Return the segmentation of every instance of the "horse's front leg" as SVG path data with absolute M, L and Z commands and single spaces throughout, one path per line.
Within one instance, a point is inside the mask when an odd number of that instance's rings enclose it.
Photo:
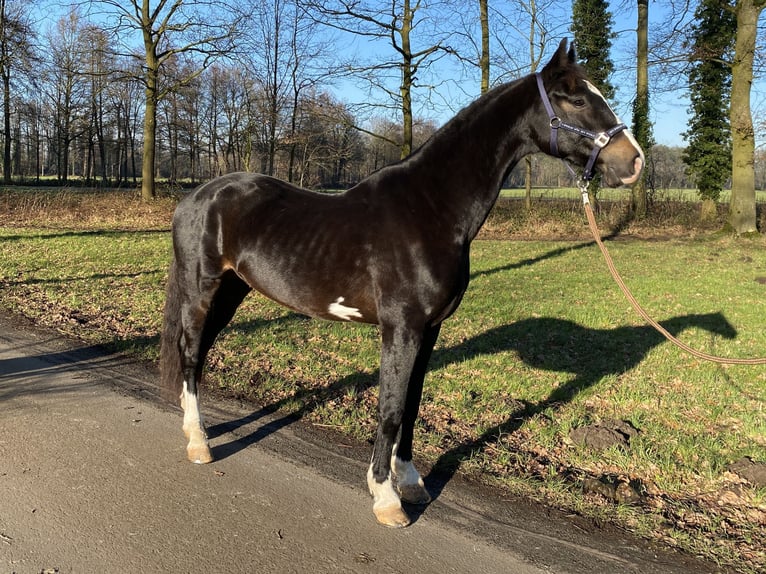
M 421 346 L 412 371 L 409 382 L 399 441 L 393 450 L 391 464 L 397 488 L 403 501 L 412 504 L 427 504 L 431 498 L 419 473 L 413 463 L 413 453 L 412 448 L 414 428 L 417 418 L 422 395 L 424 380 L 430 358 L 440 331 L 441 323 L 434 326 L 426 328 Z
M 388 526 L 397 527 L 407 526 L 411 521 L 402 508 L 400 496 L 394 488 L 391 464 L 394 444 L 401 425 L 407 397 L 408 383 L 422 343 L 422 330 L 403 327 L 381 325 L 382 342 L 379 397 L 378 402 L 378 425 L 371 463 L 367 477 L 369 489 L 374 499 L 373 512 L 380 523 Z

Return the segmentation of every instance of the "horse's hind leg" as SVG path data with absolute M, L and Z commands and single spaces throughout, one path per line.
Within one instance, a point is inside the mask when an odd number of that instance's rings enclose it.
M 412 504 L 427 504 L 431 499 L 422 479 L 412 461 L 413 456 L 412 447 L 414 427 L 417 418 L 422 395 L 424 380 L 430 358 L 440 330 L 441 324 L 427 328 L 410 378 L 399 440 L 392 453 L 391 467 L 396 480 L 396 485 L 402 500 Z
M 190 461 L 201 464 L 212 462 L 213 458 L 208 443 L 199 406 L 198 393 L 204 365 L 207 354 L 219 332 L 229 323 L 239 305 L 251 289 L 230 270 L 220 278 L 200 281 L 201 290 L 195 297 L 191 297 L 182 310 L 183 333 L 180 341 L 184 380 L 181 402 L 184 413 L 183 430 L 188 440 L 187 455 Z

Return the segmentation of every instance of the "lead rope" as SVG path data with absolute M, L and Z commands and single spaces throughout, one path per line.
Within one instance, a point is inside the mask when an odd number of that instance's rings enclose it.
M 601 238 L 588 197 L 587 188 L 587 182 L 581 181 L 580 189 L 583 199 L 583 203 L 591 232 L 605 259 L 608 268 L 613 278 L 635 310 L 643 319 L 671 342 L 685 351 L 698 358 L 720 364 L 757 365 L 766 364 L 766 358 L 726 358 L 713 355 L 697 350 L 682 342 L 674 336 L 648 314 L 634 297 L 617 270 L 609 253 Z

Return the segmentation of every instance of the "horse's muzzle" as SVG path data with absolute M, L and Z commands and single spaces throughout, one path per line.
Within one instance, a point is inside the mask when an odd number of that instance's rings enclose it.
M 634 160 L 633 173 L 632 175 L 628 177 L 620 178 L 621 183 L 624 185 L 630 185 L 636 182 L 640 176 L 644 165 L 644 161 L 641 156 L 637 156 Z

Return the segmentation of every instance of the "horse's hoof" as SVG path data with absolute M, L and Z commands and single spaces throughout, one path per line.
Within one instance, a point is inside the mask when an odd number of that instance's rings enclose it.
M 206 464 L 211 463 L 214 459 L 210 450 L 206 445 L 202 446 L 192 447 L 187 448 L 187 456 L 189 461 L 196 464 Z
M 427 490 L 421 484 L 412 484 L 410 485 L 399 485 L 399 489 L 401 500 L 408 503 L 418 505 L 424 505 L 431 502 L 431 497 Z
M 396 528 L 400 528 L 408 526 L 411 522 L 407 515 L 400 506 L 391 506 L 393 507 L 381 508 L 377 508 L 373 510 L 376 518 L 379 523 L 386 526 Z

